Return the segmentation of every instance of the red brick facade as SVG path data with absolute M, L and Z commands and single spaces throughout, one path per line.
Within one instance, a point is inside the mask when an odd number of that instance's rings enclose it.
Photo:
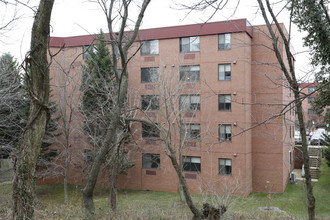
M 145 83 L 141 81 L 141 68 L 158 67 L 162 73 L 168 76 L 182 88 L 182 95 L 200 95 L 200 111 L 184 113 L 190 124 L 199 124 L 201 139 L 187 141 L 183 155 L 193 157 L 189 159 L 200 166 L 200 172 L 183 172 L 193 193 L 206 192 L 211 189 L 218 193 L 225 192 L 245 196 L 254 191 L 263 192 L 284 192 L 293 164 L 289 157 L 293 151 L 294 110 L 271 120 L 266 119 L 279 113 L 283 106 L 294 97 L 287 88 L 283 74 L 278 67 L 276 57 L 268 47 L 273 46 L 266 35 L 267 31 L 266 26 L 252 26 L 244 19 L 231 21 L 141 30 L 135 48 L 140 45 L 140 40 L 158 40 L 158 53 L 146 55 L 136 54 L 128 66 L 130 95 L 133 103 L 143 95 L 157 95 L 156 83 Z M 177 192 L 179 187 L 178 179 L 170 160 L 164 153 L 164 145 L 158 140 L 141 137 L 141 123 L 133 123 L 132 127 L 133 139 L 137 146 L 132 143 L 128 155 L 130 160 L 136 165 L 129 169 L 127 175 L 120 175 L 119 186 L 123 188 Z M 75 90 L 81 79 L 81 69 L 80 65 L 83 61 L 83 46 L 88 45 L 92 42 L 94 36 L 79 36 L 64 38 L 50 37 L 50 52 L 55 53 L 62 45 L 66 46 L 54 59 L 51 69 L 51 75 L 53 82 L 60 79 L 64 69 L 68 69 L 73 60 L 74 67 L 69 71 L 73 78 L 70 91 L 74 91 L 74 102 L 78 105 L 79 89 Z M 70 183 L 83 183 L 87 173 L 84 160 L 84 150 L 89 148 L 87 141 L 77 131 L 70 142 L 74 157 L 70 166 Z M 180 82 L 180 66 L 199 66 L 199 80 L 191 82 Z M 199 36 L 199 51 L 187 52 L 180 52 L 180 38 Z M 142 154 L 160 154 L 160 166 L 153 169 L 142 168 Z M 224 126 L 222 131 L 227 141 L 219 141 L 219 125 Z M 230 105 L 225 103 L 220 108 L 219 101 L 221 97 L 230 98 Z M 107 173 L 100 176 L 100 184 L 107 184 Z M 55 100 L 59 102 L 58 88 L 53 86 Z M 78 110 L 76 111 L 75 125 L 81 125 Z M 158 110 L 147 113 L 154 117 L 160 117 Z M 226 39 L 224 45 L 219 45 L 219 39 Z M 221 68 L 226 68 L 227 73 L 218 73 Z M 224 166 L 226 170 L 220 173 L 219 166 Z M 264 121 L 268 122 L 259 126 L 255 126 Z M 283 45 L 278 44 L 283 53 Z M 229 35 L 219 37 L 220 33 Z

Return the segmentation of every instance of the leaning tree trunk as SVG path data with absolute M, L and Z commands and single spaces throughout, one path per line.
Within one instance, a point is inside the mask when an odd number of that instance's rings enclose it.
M 113 159 L 113 161 L 110 168 L 110 204 L 112 212 L 117 210 L 117 190 L 119 171 L 119 162 L 117 159 L 119 155 L 117 155 L 117 157 Z
M 296 105 L 298 117 L 300 133 L 301 133 L 302 141 L 303 160 L 305 175 L 306 192 L 307 194 L 308 206 L 309 220 L 311 220 L 315 219 L 315 198 L 313 192 L 313 188 L 311 180 L 310 166 L 309 161 L 308 147 L 306 135 L 306 131 L 303 118 L 303 114 L 302 103 L 300 99 L 299 98 L 299 92 L 295 92 Z M 299 91 L 297 86 L 297 91 Z
M 193 214 L 194 215 L 194 219 L 203 219 L 204 217 L 202 212 L 195 206 L 191 197 L 187 183 L 182 173 L 182 170 L 176 159 L 176 155 L 172 148 L 173 147 L 168 147 L 171 153 L 169 156 L 171 160 L 173 166 L 178 176 L 180 185 L 182 188 L 183 193 L 185 198 L 185 200 L 189 208 Z
M 49 117 L 48 101 L 49 97 L 49 65 L 47 59 L 47 52 L 49 32 L 49 26 L 54 0 L 41 0 L 33 24 L 31 38 L 30 57 L 25 60 L 29 64 L 30 70 L 30 75 L 28 78 L 28 90 L 32 101 L 31 105 L 29 118 L 27 126 L 20 140 L 18 150 L 15 158 L 14 159 L 14 171 L 15 173 L 13 183 L 13 211 L 12 215 L 13 219 L 32 219 L 34 211 L 35 176 L 36 170 L 36 165 Z

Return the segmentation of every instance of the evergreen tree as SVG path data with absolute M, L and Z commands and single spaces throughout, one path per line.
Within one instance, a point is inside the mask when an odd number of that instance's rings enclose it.
M 109 50 L 106 44 L 104 33 L 101 31 L 98 37 L 98 43 L 95 45 L 91 45 L 87 51 L 89 57 L 85 60 L 86 64 L 83 68 L 82 81 L 80 90 L 82 91 L 83 95 L 82 94 L 81 110 L 85 116 L 84 125 L 85 123 L 85 132 L 92 136 L 96 145 L 98 139 L 102 138 L 102 132 L 111 120 L 109 111 L 112 109 L 112 102 L 114 93 L 113 86 L 114 75 L 111 72 L 111 59 Z
M 30 99 L 28 95 L 24 78 L 18 65 L 13 56 L 8 53 L 0 56 L 0 144 L 5 150 L 2 151 L 0 157 L 8 157 L 13 150 L 17 148 L 19 139 L 26 126 L 28 118 L 30 106 Z M 42 145 L 39 161 L 50 161 L 59 154 L 57 154 L 56 150 L 48 148 L 52 143 L 51 138 L 57 135 L 55 132 L 57 129 L 57 118 L 51 117 Z M 57 111 L 55 103 L 51 103 L 51 114 Z
M 17 147 L 18 141 L 21 134 L 26 125 L 29 111 L 29 100 L 26 89 L 24 88 L 23 79 L 22 75 L 20 73 L 20 69 L 17 63 L 14 59 L 15 58 L 8 53 L 0 56 L 0 145 L 7 150 L 3 153 L 2 157 L 8 157 L 11 151 Z

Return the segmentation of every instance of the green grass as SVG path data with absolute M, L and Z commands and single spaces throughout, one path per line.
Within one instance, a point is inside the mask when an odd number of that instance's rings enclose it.
M 180 202 L 178 193 L 133 190 L 119 190 L 118 197 L 118 213 L 113 213 L 109 211 L 109 190 L 102 188 L 96 188 L 94 199 L 97 219 L 191 219 L 192 215 L 186 205 Z M 305 193 L 305 183 L 299 180 L 297 184 L 288 184 L 284 193 L 280 194 L 253 193 L 249 196 L 245 198 L 231 198 L 233 202 L 227 213 L 227 219 L 307 219 L 307 201 Z M 64 204 L 63 185 L 41 185 L 36 188 L 38 201 L 35 214 L 36 219 L 81 219 L 85 216 L 82 207 L 81 186 L 69 185 L 69 194 L 70 204 Z M 316 199 L 316 216 L 320 219 L 330 219 L 330 169 L 323 160 L 321 168 L 321 177 L 318 182 L 313 183 L 313 188 Z M 2 185 L 0 188 L 0 218 L 8 212 L 9 208 L 9 202 L 11 198 L 11 185 Z M 262 212 L 257 208 L 261 206 L 278 207 L 287 213 Z M 198 206 L 201 207 L 206 197 L 202 195 L 192 195 Z

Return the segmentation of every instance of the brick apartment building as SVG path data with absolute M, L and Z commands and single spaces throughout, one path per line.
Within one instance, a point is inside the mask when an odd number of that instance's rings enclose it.
M 268 31 L 265 25 L 251 26 L 246 19 L 141 30 L 134 46 L 136 48 L 142 43 L 141 49 L 128 65 L 129 79 L 129 88 L 134 92 L 130 95 L 142 108 L 150 102 L 150 98 L 159 95 L 155 89 L 161 74 L 165 74 L 182 87 L 179 103 L 184 105 L 181 109 L 184 113 L 188 135 L 187 146 L 184 150 L 184 175 L 192 192 L 199 193 L 212 187 L 217 192 L 228 192 L 245 196 L 252 192 L 283 192 L 288 182 L 293 165 L 292 161 L 294 122 L 294 111 L 289 111 L 284 115 L 268 120 L 267 119 L 279 113 L 283 106 L 294 97 L 285 85 L 284 75 L 278 67 L 276 57 L 270 49 L 272 45 L 267 36 Z M 164 152 L 163 143 L 157 141 L 157 136 L 150 135 L 149 127 L 134 122 L 131 130 L 133 134 L 132 141 L 139 146 L 130 143 L 129 160 L 134 162 L 135 166 L 129 169 L 127 175 L 121 175 L 119 181 L 120 188 L 177 192 L 179 187 L 178 179 L 169 159 Z M 69 37 L 50 37 L 50 51 L 55 54 L 64 44 L 64 49 L 56 55 L 51 66 L 52 88 L 56 102 L 61 103 L 62 98 L 59 94 L 57 82 L 66 83 L 63 74 L 70 68 L 71 81 L 67 95 L 71 90 L 74 102 L 78 103 L 79 89 L 84 48 L 92 43 L 95 35 Z M 82 183 L 86 175 L 84 152 L 90 148 L 85 137 L 77 131 L 73 131 L 70 143 L 73 154 L 69 179 L 70 183 Z M 151 104 L 150 115 L 156 118 L 161 110 L 157 101 L 154 108 Z M 78 109 L 74 109 L 74 124 L 81 125 Z M 107 174 L 100 176 L 100 183 L 107 182 Z M 44 183 L 58 180 L 49 177 Z M 284 53 L 283 45 L 279 44 L 280 49 Z M 255 126 L 264 121 L 263 125 Z
M 317 92 L 313 92 L 316 90 L 320 83 L 301 83 L 299 86 L 301 92 L 307 95 L 310 94 L 307 98 L 302 101 L 302 105 L 304 113 L 304 119 L 306 128 L 310 131 L 316 130 L 315 129 L 319 126 L 324 126 L 324 116 L 320 116 L 316 114 L 313 110 L 313 106 L 312 105 L 314 101 L 317 96 Z M 298 126 L 297 119 L 296 117 L 296 126 Z M 327 112 L 330 111 L 330 109 L 325 111 Z

